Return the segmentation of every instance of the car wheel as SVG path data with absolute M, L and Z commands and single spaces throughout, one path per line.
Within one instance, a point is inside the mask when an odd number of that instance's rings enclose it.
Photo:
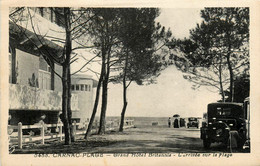
M 209 147 L 210 149 L 211 141 L 207 139 L 203 139 L 203 144 L 204 148 L 208 149 Z

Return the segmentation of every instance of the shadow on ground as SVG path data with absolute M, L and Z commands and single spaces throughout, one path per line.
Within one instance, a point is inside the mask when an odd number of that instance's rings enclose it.
M 224 152 L 229 153 L 231 149 L 228 149 L 222 145 L 216 143 L 212 144 L 211 148 L 207 149 L 203 149 L 202 141 L 199 137 L 199 131 L 180 130 L 164 129 L 148 128 L 150 129 L 132 129 L 122 133 L 114 132 L 104 135 L 92 135 L 87 141 L 83 139 L 83 135 L 78 137 L 77 141 L 69 145 L 64 145 L 64 142 L 60 142 L 57 140 L 50 140 L 43 145 L 38 142 L 27 144 L 21 149 L 17 149 L 12 153 L 17 154 L 33 154 L 42 153 L 46 154 L 61 153 L 80 153 L 84 152 L 91 153 L 215 153 Z M 231 152 L 238 152 L 240 151 L 234 150 Z

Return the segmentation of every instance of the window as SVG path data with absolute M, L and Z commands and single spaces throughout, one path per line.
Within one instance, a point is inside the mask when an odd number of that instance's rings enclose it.
M 76 91 L 79 91 L 79 85 L 77 83 L 76 87 Z
M 43 89 L 47 89 L 51 90 L 51 69 L 50 67 L 42 56 L 40 56 L 39 61 L 39 70 L 38 75 L 39 73 L 38 77 L 39 87 Z
M 44 13 L 43 11 L 43 7 L 40 7 L 39 10 L 40 15 L 43 17 Z
M 85 85 L 85 91 L 88 91 L 88 85 Z
M 75 85 L 71 85 L 71 90 L 74 91 L 75 89 Z
M 47 69 L 48 70 L 46 71 L 51 72 L 51 68 L 48 64 Z
M 53 8 L 49 8 L 50 14 L 50 21 L 53 22 L 54 22 L 54 13 Z
M 218 112 L 217 110 L 217 115 L 222 116 L 227 116 L 231 115 L 231 108 L 223 108 L 219 107 L 217 108 Z
M 50 67 L 42 56 L 40 56 L 39 61 L 39 69 L 43 70 L 44 71 L 51 72 L 51 68 Z
M 18 69 L 18 62 L 16 62 L 16 53 L 15 48 L 10 45 L 9 46 L 9 55 L 8 53 L 9 59 L 8 57 L 9 61 L 9 65 L 8 63 L 9 71 L 9 83 L 15 84 L 17 83 Z
M 44 89 L 52 90 L 51 89 L 51 73 L 44 71 L 39 69 L 38 76 L 39 77 L 38 80 L 39 84 L 39 88 Z
M 62 8 L 54 8 L 55 18 L 55 23 L 59 26 L 64 27 L 65 26 L 64 13 Z
M 84 85 L 80 85 L 81 87 L 81 91 L 84 91 Z

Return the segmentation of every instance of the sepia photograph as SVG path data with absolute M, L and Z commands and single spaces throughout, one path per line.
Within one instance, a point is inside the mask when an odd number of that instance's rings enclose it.
M 34 159 L 79 159 L 77 158 L 104 160 L 103 165 L 107 165 L 105 158 L 121 158 L 138 158 L 147 159 L 159 158 L 173 160 L 183 158 L 231 158 L 235 155 L 251 156 L 255 148 L 251 141 L 252 133 L 257 131 L 251 125 L 252 114 L 249 109 L 255 111 L 250 102 L 252 89 L 251 44 L 252 12 L 250 6 L 177 8 L 157 7 L 79 7 L 31 6 L 12 5 L 7 8 L 7 47 L 8 55 L 3 55 L 7 61 L 5 65 L 5 72 L 1 72 L 1 81 L 5 78 L 6 95 L 1 94 L 1 103 L 6 109 L 5 118 L 1 118 L 1 130 L 4 126 L 7 133 L 3 136 L 8 150 L 6 154 L 9 159 L 23 155 L 30 156 Z M 260 164 L 254 157 L 251 163 Z M 121 165 L 132 165 L 127 162 Z

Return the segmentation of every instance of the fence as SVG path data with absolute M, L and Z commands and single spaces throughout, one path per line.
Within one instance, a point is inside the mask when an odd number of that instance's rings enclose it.
M 17 136 L 18 149 L 22 149 L 24 143 L 26 142 L 41 141 L 41 144 L 44 144 L 46 139 L 59 138 L 59 142 L 63 140 L 64 134 L 62 131 L 63 124 L 61 122 L 57 124 L 46 124 L 42 121 L 41 120 L 38 124 L 32 125 L 23 125 L 20 121 L 17 126 L 11 125 L 8 126 L 8 131 L 9 131 L 17 130 L 18 135 Z M 72 124 L 72 133 L 76 141 L 76 135 L 83 134 L 85 134 L 86 130 L 88 126 L 88 122 L 78 123 L 74 121 Z M 116 130 L 117 127 L 119 127 L 119 122 L 115 121 L 110 121 L 106 122 L 106 131 Z M 31 130 L 27 136 L 23 135 L 23 130 L 25 130 L 26 129 L 40 129 L 40 136 L 36 137 L 33 137 L 33 133 Z M 124 127 L 125 129 L 129 128 L 134 127 L 134 121 L 132 120 L 128 120 L 128 118 L 125 122 Z M 98 131 L 98 120 L 93 123 L 92 131 L 90 131 L 94 133 Z M 52 133 L 48 128 L 56 128 L 56 132 Z M 9 132 L 9 137 L 13 133 Z

